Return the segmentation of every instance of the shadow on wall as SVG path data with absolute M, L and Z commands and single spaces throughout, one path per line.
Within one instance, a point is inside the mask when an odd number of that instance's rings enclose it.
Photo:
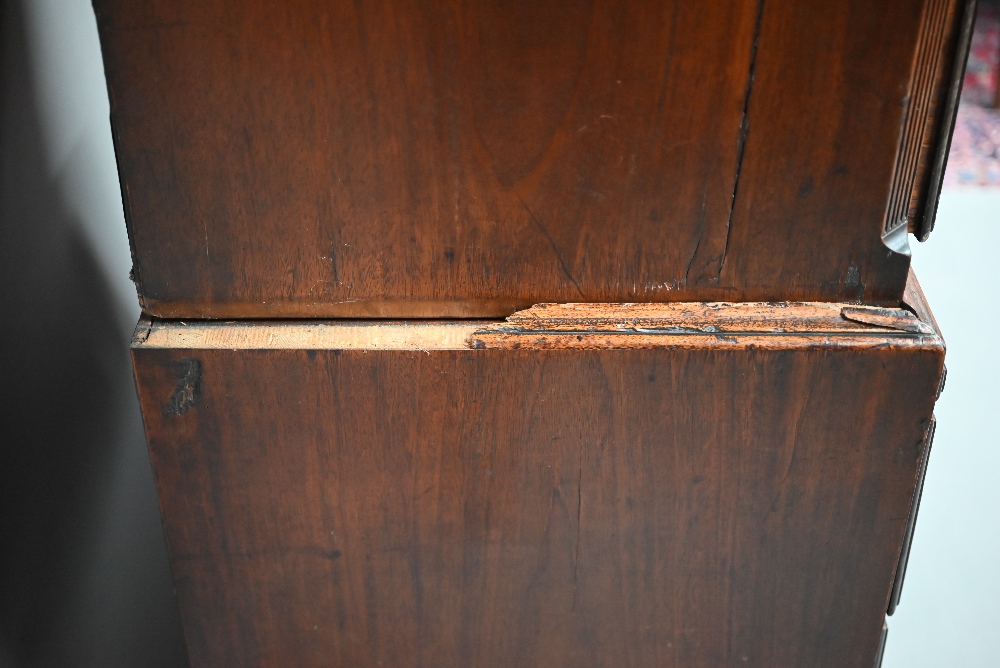
M 92 666 L 180 666 L 186 663 L 153 486 L 119 309 L 72 206 L 63 198 L 59 182 L 45 162 L 42 131 L 26 45 L 24 19 L 18 2 L 3 3 L 2 100 L 0 210 L 0 379 L 0 667 L 55 665 Z

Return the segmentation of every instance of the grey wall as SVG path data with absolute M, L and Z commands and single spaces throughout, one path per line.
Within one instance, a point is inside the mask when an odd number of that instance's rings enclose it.
M 0 666 L 177 666 L 185 663 L 154 491 L 128 358 L 128 338 L 139 310 L 128 274 L 130 263 L 108 121 L 108 105 L 93 13 L 88 0 L 8 0 L 2 7 L 2 103 L 0 107 L 0 407 Z
M 1000 339 L 1000 313 L 995 305 L 1000 265 L 1000 190 L 948 190 L 942 198 L 937 226 L 927 243 L 912 245 L 915 269 L 946 339 L 948 377 L 945 390 L 936 407 L 938 425 L 900 606 L 889 622 L 889 635 L 884 668 L 946 667 L 994 668 L 1000 665 L 1000 465 Z

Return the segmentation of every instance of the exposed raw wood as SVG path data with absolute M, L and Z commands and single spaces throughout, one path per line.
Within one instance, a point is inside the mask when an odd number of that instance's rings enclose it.
M 938 339 L 932 327 L 907 310 L 820 303 L 756 304 L 705 303 L 653 305 L 617 304 L 540 305 L 517 313 L 503 321 L 307 321 L 303 322 L 263 321 L 218 322 L 143 321 L 137 345 L 147 348 L 185 348 L 242 350 L 299 348 L 304 349 L 418 350 L 493 347 L 598 347 L 623 348 L 658 346 L 784 347 L 789 346 L 898 346 L 927 345 L 929 338 Z M 587 334 L 586 342 L 576 337 Z
M 140 329 L 146 328 L 146 336 L 138 345 L 145 348 L 231 349 L 237 350 L 290 349 L 430 350 L 467 349 L 474 333 L 486 323 L 474 321 L 463 322 L 375 321 L 360 322 L 346 321 L 263 322 L 259 321 L 229 322 L 209 322 L 147 321 L 140 323 Z

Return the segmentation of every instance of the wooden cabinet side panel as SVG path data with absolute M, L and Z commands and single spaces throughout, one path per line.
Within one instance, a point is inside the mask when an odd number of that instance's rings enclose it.
M 873 662 L 915 478 L 919 448 L 940 368 L 940 353 L 919 350 L 765 351 L 758 350 L 452 351 L 136 350 L 133 358 L 193 665 L 240 664 L 465 666 L 710 665 L 867 665 Z
M 151 313 L 168 317 L 295 315 L 496 316 L 542 301 L 651 299 L 681 288 L 692 255 L 723 243 L 735 179 L 736 157 L 756 11 L 754 0 L 689 2 L 609 0 L 463 3 L 453 0 L 359 3 L 319 0 L 242 3 L 238 12 L 225 0 L 172 0 L 156 3 L 98 0 L 97 7 L 123 180 L 129 201 L 141 290 Z
M 539 302 L 834 300 L 899 303 L 909 262 L 903 243 L 882 243 L 889 200 L 904 202 L 914 180 L 913 151 L 934 127 L 906 120 L 912 95 L 923 114 L 936 107 L 946 90 L 928 84 L 920 64 L 954 42 L 954 13 L 928 10 L 954 0 L 852 0 L 822 3 L 793 0 L 617 0 L 460 3 L 456 0 L 355 3 L 321 0 L 242 3 L 238 12 L 224 0 L 166 0 L 155 3 L 96 0 L 123 191 L 127 199 L 140 295 L 148 312 L 163 317 L 498 317 Z
M 886 246 L 881 240 L 913 84 L 914 62 L 920 43 L 922 14 L 926 0 L 849 0 L 841 2 L 764 2 L 746 121 L 746 145 L 737 184 L 727 256 L 704 279 L 716 278 L 721 285 L 755 285 L 768 295 L 765 299 L 800 299 L 805 290 L 819 301 L 898 301 L 904 289 L 910 257 Z

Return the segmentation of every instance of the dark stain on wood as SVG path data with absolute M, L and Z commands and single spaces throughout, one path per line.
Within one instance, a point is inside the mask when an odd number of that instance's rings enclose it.
M 173 366 L 177 373 L 178 378 L 169 400 L 162 410 L 164 417 L 171 417 L 185 414 L 198 403 L 201 398 L 202 388 L 202 362 L 196 358 L 183 358 L 176 361 Z

